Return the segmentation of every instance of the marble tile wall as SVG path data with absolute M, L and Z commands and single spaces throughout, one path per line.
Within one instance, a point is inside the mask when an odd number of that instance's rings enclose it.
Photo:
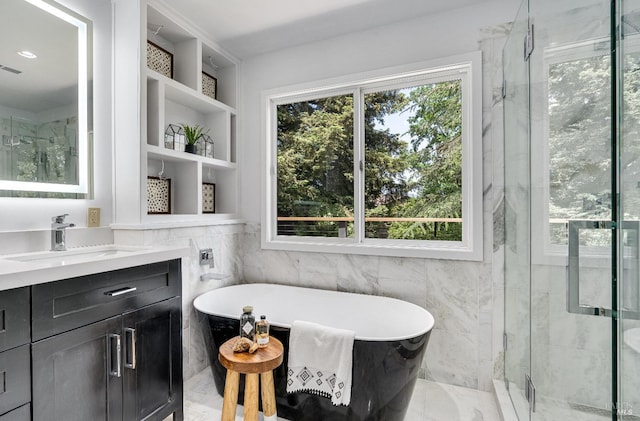
M 490 370 L 481 370 L 480 363 L 491 360 L 490 342 L 491 334 L 490 311 L 485 313 L 484 309 L 491 306 L 491 264 L 487 262 L 468 262 L 406 258 L 264 250 L 260 249 L 260 225 L 251 223 L 246 226 L 243 245 L 244 265 L 244 278 L 246 282 L 264 282 L 387 296 L 405 300 L 425 308 L 433 314 L 436 321 L 422 367 L 422 376 L 432 380 L 469 387 L 489 390 Z
M 402 299 L 424 307 L 434 315 L 436 322 L 428 347 L 421 375 L 427 379 L 484 390 L 491 390 L 493 377 L 502 378 L 503 357 L 502 350 L 503 315 L 503 261 L 504 245 L 502 207 L 503 195 L 494 196 L 496 191 L 501 193 L 503 188 L 502 159 L 502 68 L 501 64 L 502 48 L 509 25 L 487 29 L 481 33 L 479 46 L 483 53 L 483 187 L 484 258 L 483 262 L 348 255 L 265 250 L 260 249 L 260 224 L 247 223 L 243 241 L 244 275 L 245 282 L 267 282 L 387 296 Z
M 173 245 L 189 247 L 189 255 L 182 259 L 183 286 L 182 290 L 183 320 L 183 373 L 186 380 L 200 372 L 209 365 L 199 324 L 194 312 L 193 301 L 200 294 L 221 287 L 240 283 L 242 279 L 242 242 L 244 234 L 244 224 L 229 224 L 211 226 L 147 230 L 114 230 L 114 239 L 117 244 L 124 244 L 144 246 L 151 245 Z M 214 257 L 214 268 L 199 265 L 199 249 L 212 248 Z
M 482 347 L 490 351 L 489 358 L 480 360 L 481 370 L 485 370 L 481 379 L 490 382 L 494 379 L 504 379 L 504 358 L 503 343 L 504 321 L 504 255 L 505 251 L 504 214 L 504 132 L 502 90 L 503 83 L 502 56 L 507 36 L 511 29 L 511 24 L 503 24 L 483 29 L 479 35 L 479 46 L 483 54 L 483 129 L 484 157 L 483 162 L 485 183 L 485 212 L 490 212 L 490 234 L 485 234 L 489 244 L 484 252 L 491 255 L 491 282 L 486 284 L 492 289 L 486 296 L 492 300 L 484 305 L 491 319 L 485 317 L 491 333 L 489 344 L 484 343 Z M 490 180 L 490 195 L 487 195 L 487 180 Z M 482 384 L 485 389 L 490 385 Z

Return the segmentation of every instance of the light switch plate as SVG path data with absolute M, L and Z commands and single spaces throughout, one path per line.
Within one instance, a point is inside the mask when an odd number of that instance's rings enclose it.
M 87 227 L 99 227 L 100 225 L 100 208 L 88 208 L 87 215 Z

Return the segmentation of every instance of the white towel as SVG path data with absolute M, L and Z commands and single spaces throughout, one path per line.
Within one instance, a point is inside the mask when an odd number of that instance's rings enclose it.
M 290 333 L 287 378 L 287 393 L 303 391 L 314 393 L 330 398 L 334 405 L 349 405 L 351 394 L 353 347 L 355 332 L 347 330 L 333 328 L 314 323 L 302 321 L 294 321 Z

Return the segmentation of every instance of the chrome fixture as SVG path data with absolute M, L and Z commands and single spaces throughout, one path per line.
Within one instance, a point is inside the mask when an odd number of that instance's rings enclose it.
M 58 216 L 52 217 L 51 232 L 51 251 L 62 251 L 66 250 L 66 244 L 65 240 L 66 228 L 72 227 L 76 224 L 64 222 L 65 217 L 69 214 L 64 214 Z

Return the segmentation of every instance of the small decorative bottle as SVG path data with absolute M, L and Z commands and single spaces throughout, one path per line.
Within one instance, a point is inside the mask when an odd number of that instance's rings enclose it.
M 245 337 L 254 342 L 255 336 L 255 316 L 252 314 L 253 308 L 252 306 L 244 306 L 243 309 L 243 313 L 240 319 L 240 337 Z
M 261 315 L 259 320 L 256 324 L 256 338 L 258 346 L 261 348 L 267 347 L 269 340 L 269 324 L 267 320 L 265 315 Z

